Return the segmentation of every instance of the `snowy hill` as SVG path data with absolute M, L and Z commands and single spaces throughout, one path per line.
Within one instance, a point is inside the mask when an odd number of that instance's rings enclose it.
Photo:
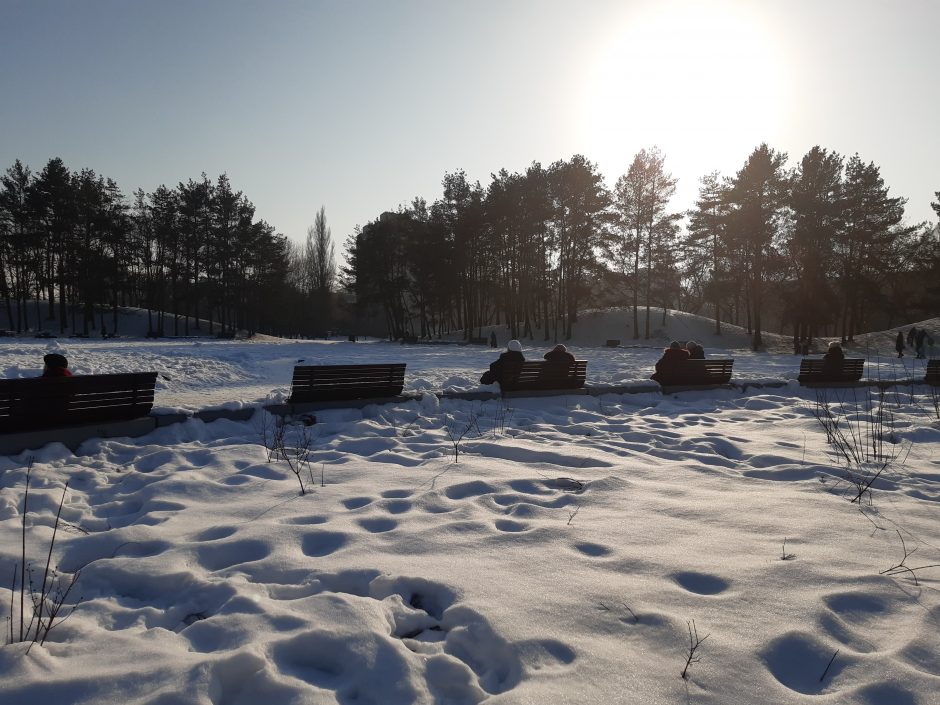
M 608 339 L 619 339 L 622 347 L 666 347 L 672 339 L 682 342 L 694 340 L 708 349 L 728 351 L 746 351 L 751 349 L 752 334 L 743 327 L 721 322 L 721 335 L 716 335 L 714 319 L 694 314 L 668 309 L 663 323 L 662 309 L 651 309 L 650 340 L 645 339 L 645 309 L 639 311 L 640 336 L 634 339 L 632 310 L 627 307 L 583 311 L 574 325 L 571 340 L 558 339 L 569 346 L 602 347 Z M 845 346 L 855 354 L 893 356 L 897 330 L 907 331 L 913 326 L 930 330 L 940 351 L 940 317 L 912 322 L 891 330 L 860 335 Z M 792 333 L 781 334 L 767 331 L 761 331 L 766 352 L 787 354 L 792 352 Z M 482 328 L 482 335 L 488 338 L 491 331 L 495 331 L 499 345 L 503 346 L 509 340 L 507 326 L 488 326 Z M 533 346 L 544 345 L 544 332 L 536 329 L 534 337 L 522 339 Z M 814 340 L 813 351 L 824 352 L 829 337 Z M 549 342 L 555 342 L 554 329 L 549 334 Z M 458 335 L 451 335 L 451 339 L 458 340 Z
M 639 311 L 640 335 L 633 338 L 633 317 L 631 308 L 583 310 L 574 326 L 571 340 L 558 339 L 569 346 L 586 347 L 603 347 L 607 340 L 619 339 L 622 347 L 663 348 L 675 339 L 681 342 L 695 340 L 709 350 L 750 351 L 752 336 L 745 328 L 725 322 L 721 322 L 721 335 L 716 335 L 714 319 L 694 314 L 668 309 L 663 323 L 662 309 L 651 309 L 649 341 L 645 337 L 645 308 Z M 893 353 L 897 331 L 902 329 L 906 333 L 912 325 L 931 330 L 940 349 L 940 317 L 922 321 L 909 323 L 892 330 L 869 333 L 859 336 L 847 346 L 856 353 L 889 356 Z M 146 309 L 119 308 L 117 338 L 144 338 L 151 324 Z M 792 353 L 792 335 L 761 331 L 766 352 Z M 488 340 L 491 332 L 495 330 L 499 346 L 503 347 L 509 340 L 508 326 L 498 325 L 474 329 L 474 335 L 479 333 Z M 548 343 L 543 330 L 534 330 L 533 336 L 521 338 L 528 347 L 538 347 L 555 342 L 555 328 L 549 330 Z M 208 321 L 191 319 L 189 338 L 210 338 Z M 71 338 L 71 328 L 59 337 L 57 321 L 43 320 L 43 328 L 59 338 Z M 167 315 L 164 329 L 167 336 L 172 340 L 174 328 L 172 316 Z M 104 317 L 107 330 L 113 334 L 112 314 L 108 309 Z M 11 328 L 4 311 L 0 311 L 0 329 Z M 443 338 L 455 342 L 462 340 L 462 332 L 452 332 Z M 36 309 L 34 300 L 30 305 L 30 320 L 35 330 Z M 255 341 L 276 341 L 281 339 L 256 334 Z M 826 341 L 821 339 L 814 343 L 815 351 L 823 351 Z M 185 333 L 185 316 L 179 318 L 180 337 Z M 17 336 L 20 340 L 33 338 L 34 334 L 30 332 Z M 100 338 L 100 330 L 90 333 L 89 339 Z M 213 330 L 216 334 L 220 329 L 217 322 Z M 47 312 L 47 306 L 43 304 L 40 311 Z M 345 340 L 345 336 L 337 336 L 336 341 Z M 244 337 L 243 330 L 238 337 Z
M 920 329 L 926 329 L 934 341 L 932 348 L 928 345 L 928 357 L 936 357 L 940 352 L 940 316 L 930 319 L 914 322 L 888 330 L 868 333 L 857 336 L 854 341 L 846 346 L 846 348 L 860 354 L 868 353 L 889 356 L 895 355 L 895 344 L 898 331 L 902 332 L 906 338 L 908 331 L 913 327 Z M 906 347 L 905 356 L 914 357 L 915 353 L 910 347 Z
M 101 325 L 102 319 L 106 330 L 110 335 L 116 333 L 118 337 L 143 338 L 151 328 L 156 329 L 158 312 L 154 312 L 149 317 L 147 309 L 131 307 L 119 307 L 116 331 L 112 309 L 95 312 L 95 327 L 89 331 L 89 338 L 101 337 Z M 48 318 L 48 304 L 42 301 L 37 308 L 35 300 L 31 300 L 27 307 L 30 332 L 23 333 L 21 337 L 32 337 L 36 331 L 44 330 L 54 335 L 66 337 L 83 332 L 82 317 L 80 311 L 75 314 L 76 328 L 71 327 L 73 319 L 70 313 L 67 317 L 67 324 L 65 332 L 60 334 L 60 329 L 57 310 L 54 318 Z M 208 320 L 189 317 L 189 337 L 210 337 Z M 15 322 L 10 321 L 4 308 L 0 308 L 0 329 L 11 330 L 15 329 Z M 165 314 L 164 333 L 168 336 L 174 336 L 174 317 L 170 314 Z M 187 316 L 178 316 L 179 335 L 185 335 Z M 212 335 L 220 331 L 219 323 L 215 322 Z
M 578 321 L 574 323 L 571 341 L 558 340 L 567 344 L 586 346 L 603 346 L 608 339 L 619 339 L 622 346 L 665 347 L 673 340 L 685 341 L 694 340 L 700 343 L 706 348 L 718 348 L 726 350 L 750 349 L 752 336 L 743 327 L 721 323 L 721 335 L 715 335 L 715 319 L 669 309 L 664 323 L 661 309 L 652 309 L 650 313 L 650 340 L 645 339 L 645 309 L 639 312 L 640 333 L 638 337 L 633 337 L 632 310 L 628 308 L 599 309 L 580 312 Z M 787 349 L 792 347 L 791 339 L 777 334 L 762 332 L 767 350 Z M 496 330 L 500 343 L 506 336 L 506 327 L 489 327 L 482 329 L 487 337 L 490 330 Z M 537 330 L 532 343 L 540 342 L 545 334 Z M 554 341 L 553 330 L 550 339 Z

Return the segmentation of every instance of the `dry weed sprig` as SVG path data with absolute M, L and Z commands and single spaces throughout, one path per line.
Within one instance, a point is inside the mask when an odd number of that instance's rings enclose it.
M 28 461 L 24 493 L 21 529 L 21 556 L 12 573 L 11 589 L 9 643 L 30 641 L 27 654 L 35 643 L 44 644 L 52 629 L 67 620 L 82 601 L 81 597 L 63 614 L 67 600 L 77 584 L 82 570 L 76 570 L 67 581 L 51 562 L 59 527 L 62 522 L 61 515 L 70 482 L 65 483 L 58 506 L 51 539 L 48 546 L 46 560 L 38 590 L 33 580 L 33 570 L 26 556 L 26 519 L 28 512 L 28 499 L 33 461 L 31 456 Z M 17 587 L 19 591 L 19 634 L 14 629 Z M 32 614 L 28 622 L 25 621 L 27 584 L 32 610 Z M 17 571 L 19 571 L 19 585 L 17 585 Z
M 915 553 L 917 548 L 908 551 L 900 530 L 896 530 L 902 545 L 903 557 L 901 561 L 895 565 L 878 572 L 882 575 L 892 576 L 904 573 L 909 573 L 913 578 L 915 585 L 919 585 L 916 571 L 931 568 L 940 568 L 940 564 L 931 564 L 914 567 L 906 566 L 907 559 Z
M 687 622 L 689 633 L 689 644 L 687 657 L 685 665 L 681 673 L 682 679 L 687 679 L 689 668 L 694 664 L 700 661 L 701 657 L 696 654 L 701 645 L 711 634 L 708 634 L 700 639 L 698 636 L 695 621 L 692 620 Z

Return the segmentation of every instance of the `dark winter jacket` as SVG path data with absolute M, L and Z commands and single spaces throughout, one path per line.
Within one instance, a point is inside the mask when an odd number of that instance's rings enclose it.
M 489 369 L 481 378 L 481 383 L 488 384 L 499 381 L 506 374 L 511 374 L 513 369 L 518 370 L 525 360 L 523 353 L 516 351 L 506 351 L 501 354 L 497 360 L 490 364 Z
M 914 345 L 916 334 L 917 336 L 917 331 L 916 327 L 912 327 L 907 335 L 907 343 L 910 347 Z
M 896 343 L 896 351 L 900 353 L 905 349 L 905 342 L 903 333 L 899 332 L 897 336 Z
M 549 362 L 572 364 L 576 361 L 574 355 L 566 350 L 556 350 L 554 349 L 543 355 L 545 360 Z
M 840 372 L 842 369 L 842 364 L 845 357 L 841 347 L 836 347 L 832 348 L 829 348 L 823 357 L 823 369 L 827 372 Z
M 705 355 L 703 347 L 699 345 L 697 345 L 690 349 L 689 350 L 689 359 L 705 359 Z
M 46 367 L 42 375 L 41 376 L 45 378 L 54 377 L 69 377 L 73 376 L 71 371 L 64 367 Z
M 656 372 L 650 378 L 656 381 L 660 381 L 674 375 L 682 369 L 683 363 L 689 359 L 689 352 L 681 348 L 670 348 L 665 349 L 661 358 L 655 365 Z

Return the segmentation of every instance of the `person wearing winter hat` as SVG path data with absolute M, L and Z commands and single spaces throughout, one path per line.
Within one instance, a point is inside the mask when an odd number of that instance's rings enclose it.
M 50 353 L 45 355 L 43 359 L 44 363 L 42 377 L 71 377 L 72 373 L 68 368 L 68 361 L 63 355 L 56 353 Z
M 832 374 L 841 372 L 844 358 L 845 357 L 839 341 L 833 341 L 829 343 L 827 352 L 823 355 L 823 370 L 828 374 Z
M 686 343 L 686 349 L 688 350 L 690 359 L 705 359 L 705 355 L 703 347 L 695 341 L 691 340 Z
M 509 341 L 506 351 L 501 354 L 497 360 L 490 364 L 489 369 L 480 379 L 481 384 L 491 384 L 500 380 L 505 374 L 510 372 L 513 368 L 519 369 L 525 360 L 522 350 L 522 346 L 520 342 L 514 339 Z
M 680 370 L 683 363 L 689 359 L 690 355 L 689 351 L 682 348 L 677 341 L 671 341 L 669 348 L 665 349 L 661 358 L 655 365 L 655 373 L 650 377 L 655 381 L 662 383 L 663 379 L 667 379 Z
M 558 344 L 550 351 L 544 354 L 544 358 L 546 361 L 566 364 L 571 364 L 575 362 L 575 358 L 574 355 L 567 351 L 566 345 Z
M 828 349 L 824 356 L 824 359 L 832 360 L 836 360 L 840 362 L 844 359 L 844 352 L 841 347 L 841 343 L 838 341 L 831 341 L 828 345 Z

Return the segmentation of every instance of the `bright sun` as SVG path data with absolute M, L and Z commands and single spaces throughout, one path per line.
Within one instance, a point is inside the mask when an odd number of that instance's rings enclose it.
M 724 169 L 729 160 L 740 165 L 761 141 L 770 141 L 778 133 L 788 111 L 783 63 L 776 55 L 772 33 L 743 5 L 697 2 L 667 2 L 648 5 L 649 10 L 632 16 L 622 31 L 599 55 L 591 79 L 586 86 L 585 113 L 582 123 L 589 155 L 597 155 L 602 162 L 625 169 L 638 149 L 658 145 L 667 155 L 667 167 L 678 173 L 697 168 L 703 174 L 714 169 Z

